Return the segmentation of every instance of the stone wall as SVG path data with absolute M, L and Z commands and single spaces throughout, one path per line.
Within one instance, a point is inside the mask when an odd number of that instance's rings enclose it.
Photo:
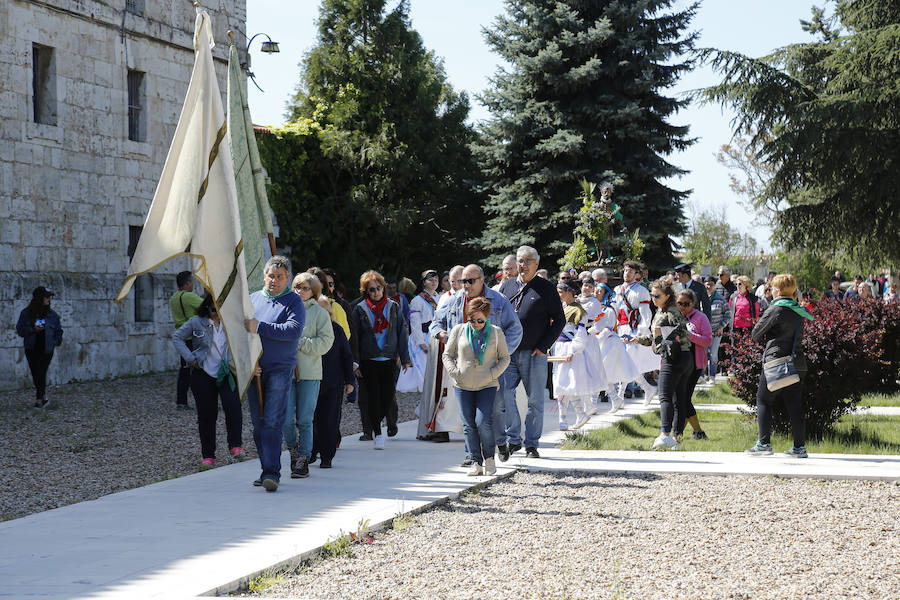
M 169 342 L 172 328 L 166 299 L 175 291 L 174 274 L 190 267 L 186 258 L 173 261 L 149 276 L 152 319 L 135 323 L 134 292 L 122 305 L 113 302 L 128 266 L 129 228 L 143 225 L 181 109 L 193 65 L 194 8 L 189 1 L 147 2 L 144 15 L 125 11 L 126 0 L 2 0 L 0 8 L 0 66 L 0 318 L 5 325 L 0 334 L 0 389 L 30 386 L 29 373 L 15 323 L 35 287 L 42 284 L 56 292 L 52 305 L 62 318 L 65 336 L 50 371 L 50 383 L 102 378 L 173 368 L 177 364 Z M 245 30 L 246 0 L 225 0 L 223 11 L 218 0 L 208 7 L 217 44 L 214 52 L 223 100 L 227 72 L 227 27 Z M 35 123 L 33 62 L 35 47 L 52 50 L 53 68 L 49 83 L 55 102 L 55 123 Z M 129 140 L 128 69 L 143 72 L 144 141 Z

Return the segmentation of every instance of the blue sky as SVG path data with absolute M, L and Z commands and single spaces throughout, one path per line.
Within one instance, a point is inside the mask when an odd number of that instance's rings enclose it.
M 499 57 L 491 52 L 481 34 L 503 10 L 503 0 L 410 0 L 412 25 L 421 35 L 427 47 L 443 58 L 446 72 L 454 88 L 467 91 L 472 101 L 471 121 L 475 123 L 489 116 L 474 96 L 488 86 L 488 79 L 499 65 Z M 315 42 L 319 0 L 248 0 L 247 35 L 264 32 L 280 43 L 281 53 L 268 55 L 260 53 L 259 36 L 251 48 L 252 70 L 265 94 L 249 84 L 250 108 L 255 124 L 279 125 L 284 122 L 285 105 L 295 89 L 299 78 L 299 64 L 303 55 Z M 692 29 L 701 32 L 697 47 L 717 47 L 760 57 L 777 47 L 810 39 L 799 27 L 799 20 L 809 18 L 812 1 L 801 0 L 704 0 L 692 24 Z M 714 160 L 717 149 L 731 139 L 730 115 L 716 106 L 691 106 L 672 118 L 673 123 L 691 125 L 691 136 L 700 139 L 691 148 L 667 157 L 674 164 L 691 172 L 687 175 L 665 182 L 673 188 L 693 191 L 687 213 L 724 206 L 730 223 L 739 230 L 753 235 L 764 249 L 770 249 L 768 228 L 753 225 L 751 215 L 744 211 L 729 187 L 728 170 Z M 669 93 L 676 94 L 717 83 L 716 75 L 710 69 L 701 67 L 687 75 Z M 685 0 L 677 0 L 675 7 L 682 8 L 690 4 Z

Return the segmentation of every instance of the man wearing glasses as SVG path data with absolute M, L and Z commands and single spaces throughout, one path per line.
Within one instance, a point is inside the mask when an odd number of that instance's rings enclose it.
M 465 322 L 467 302 L 478 297 L 484 297 L 491 302 L 490 322 L 502 329 L 510 354 L 516 349 L 522 336 L 522 327 L 510 302 L 500 293 L 486 286 L 483 269 L 479 265 L 471 264 L 464 268 L 461 277 L 462 291 L 454 293 L 451 299 L 437 310 L 429 330 L 429 336 L 433 341 L 433 356 L 437 356 L 437 365 L 440 369 L 441 361 L 436 350 L 439 344 L 445 340 L 448 333 L 455 325 Z M 506 425 L 503 415 L 505 404 L 502 396 L 504 380 L 500 377 L 500 393 L 496 395 L 493 415 L 494 431 L 500 460 L 505 462 L 509 458 Z M 420 435 L 428 433 L 424 426 L 433 415 L 435 403 L 433 399 L 436 394 L 423 397 L 423 402 L 420 406 Z M 434 380 L 432 374 L 437 371 L 433 369 L 426 373 L 426 392 L 430 389 L 434 390 L 434 384 L 429 389 L 429 382 Z M 471 459 L 468 455 L 461 466 L 471 466 Z M 447 378 L 441 383 L 449 388 L 453 383 Z M 461 420 L 457 413 L 457 418 L 461 429 Z
M 544 401 L 548 375 L 547 352 L 560 334 L 565 324 L 565 315 L 555 284 L 536 275 L 539 265 L 539 253 L 531 246 L 522 246 L 517 250 L 516 257 L 519 274 L 517 278 L 504 282 L 499 291 L 509 299 L 522 326 L 522 338 L 518 346 L 509 343 L 511 360 L 509 367 L 501 378 L 501 394 L 504 398 L 507 419 L 508 453 L 512 454 L 524 445 L 528 458 L 539 458 L 537 447 L 543 426 Z M 524 384 L 528 399 L 528 406 L 525 419 L 525 435 L 523 441 L 521 421 L 515 402 L 516 389 L 520 381 Z M 498 449 L 502 461 L 504 452 Z

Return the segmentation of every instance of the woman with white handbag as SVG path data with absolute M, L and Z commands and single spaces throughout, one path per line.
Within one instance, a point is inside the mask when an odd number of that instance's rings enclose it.
M 784 401 L 790 416 L 793 441 L 793 446 L 783 454 L 802 459 L 808 457 L 805 445 L 805 423 L 802 404 L 803 382 L 806 372 L 806 360 L 802 350 L 802 338 L 804 321 L 814 319 L 797 301 L 798 292 L 796 280 L 789 274 L 779 274 L 773 278 L 770 285 L 775 291 L 775 298 L 753 329 L 751 335 L 755 341 L 766 344 L 762 359 L 763 364 L 757 395 L 757 417 L 759 433 L 757 444 L 744 452 L 750 455 L 765 456 L 774 454 L 770 440 L 774 402 L 780 399 Z

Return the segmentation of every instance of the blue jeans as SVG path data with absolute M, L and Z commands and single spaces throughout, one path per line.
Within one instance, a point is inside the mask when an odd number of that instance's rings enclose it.
M 261 479 L 270 478 L 280 482 L 282 442 L 282 434 L 286 413 L 287 402 L 291 392 L 291 382 L 293 369 L 267 370 L 261 375 L 264 404 L 261 415 L 255 381 L 252 381 L 247 394 L 247 400 L 253 428 L 254 441 L 257 448 L 262 470 Z
M 712 336 L 711 344 L 707 350 L 707 354 L 709 359 L 708 372 L 709 376 L 715 378 L 718 362 L 719 348 L 722 336 Z
M 536 447 L 542 433 L 545 395 L 544 390 L 547 384 L 548 366 L 546 355 L 532 355 L 532 349 L 523 349 L 512 353 L 509 366 L 501 377 L 501 389 L 504 399 L 508 440 L 510 444 L 522 445 L 522 425 L 515 399 L 517 386 L 522 381 L 528 398 L 528 405 L 526 413 L 524 447 Z
M 497 388 L 490 387 L 475 391 L 464 390 L 454 387 L 460 408 L 467 448 L 470 456 L 475 463 L 483 466 L 484 458 L 493 458 L 495 450 L 493 424 L 492 422 Z
M 298 446 L 298 430 L 299 432 L 299 456 L 310 457 L 312 452 L 313 422 L 321 380 L 315 380 L 291 381 L 291 389 L 286 408 L 286 415 L 283 430 L 284 441 L 288 447 Z

